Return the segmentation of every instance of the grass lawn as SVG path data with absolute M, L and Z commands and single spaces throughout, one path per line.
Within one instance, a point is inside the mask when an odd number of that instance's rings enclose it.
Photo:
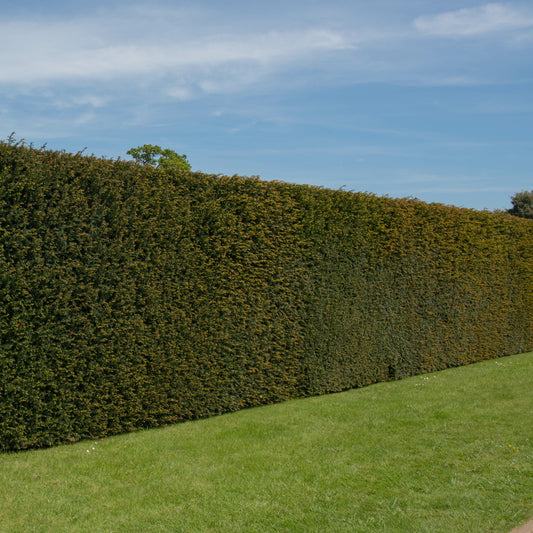
M 533 352 L 340 393 L 247 410 L 215 418 L 43 450 L 0 455 L 0 529 L 1 533 L 60 532 L 128 533 L 167 532 L 258 532 L 317 533 L 358 532 L 505 533 L 533 517 Z

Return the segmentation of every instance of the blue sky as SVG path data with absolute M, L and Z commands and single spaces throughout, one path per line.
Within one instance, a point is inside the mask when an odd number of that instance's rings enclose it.
M 298 0 L 92 1 L 21 1 L 2 6 L 0 25 L 0 139 L 13 132 L 38 146 L 46 142 L 48 148 L 125 158 L 127 149 L 149 142 L 187 154 L 194 170 L 218 174 L 260 175 L 263 179 L 317 185 L 482 209 L 509 208 L 512 194 L 533 188 L 533 1 L 490 2 L 471 0 Z

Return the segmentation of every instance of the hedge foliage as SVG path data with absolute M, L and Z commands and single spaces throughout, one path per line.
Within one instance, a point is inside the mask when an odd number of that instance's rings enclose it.
M 533 349 L 533 221 L 505 215 L 276 182 L 147 168 L 132 163 L 0 143 L 0 450 L 15 450 L 50 445 L 204 417 L 291 398 L 326 393 Z

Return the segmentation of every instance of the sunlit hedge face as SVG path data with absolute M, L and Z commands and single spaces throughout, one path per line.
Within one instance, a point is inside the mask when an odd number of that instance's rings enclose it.
M 404 200 L 244 178 L 157 169 L 130 163 L 0 144 L 0 450 L 43 446 L 201 417 L 294 397 L 330 392 L 532 349 L 533 224 L 525 219 Z

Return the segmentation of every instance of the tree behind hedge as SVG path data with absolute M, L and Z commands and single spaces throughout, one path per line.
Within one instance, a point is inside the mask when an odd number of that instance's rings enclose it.
M 533 219 L 533 190 L 529 191 L 524 191 L 517 193 L 511 198 L 512 208 L 508 210 L 508 213 L 515 216 L 531 219 Z

